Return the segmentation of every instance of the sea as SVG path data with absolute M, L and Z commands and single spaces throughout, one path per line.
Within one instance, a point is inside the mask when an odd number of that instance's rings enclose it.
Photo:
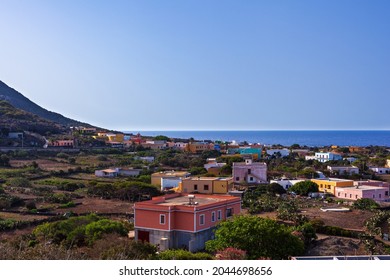
M 131 133 L 135 134 L 139 133 L 143 136 L 152 136 L 163 135 L 172 138 L 186 139 L 193 138 L 200 141 L 204 140 L 221 141 L 229 142 L 234 141 L 239 142 L 258 143 L 268 145 L 275 145 L 279 144 L 285 146 L 290 146 L 294 144 L 299 144 L 300 146 L 319 147 L 335 145 L 340 146 L 381 146 L 390 147 L 390 130 L 309 130 L 285 130 L 281 131 L 277 130 L 273 131 L 258 130 L 244 131 L 207 130 L 203 131 L 198 130 L 194 131 L 185 130 L 181 131 L 124 131 L 127 133 Z

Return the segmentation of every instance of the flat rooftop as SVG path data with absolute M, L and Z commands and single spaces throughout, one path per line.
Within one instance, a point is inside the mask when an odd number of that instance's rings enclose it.
M 215 181 L 228 181 L 234 179 L 231 177 L 187 177 L 189 178 L 184 178 L 183 181 Z
M 160 205 L 171 206 L 183 205 L 184 206 L 198 206 L 212 204 L 216 202 L 224 201 L 225 200 L 220 198 L 214 197 L 202 197 L 197 195 L 193 195 L 195 196 L 193 200 L 192 200 L 194 204 L 190 205 L 189 203 L 190 199 L 186 194 L 185 196 L 181 196 L 167 199 L 166 200 L 156 204 Z
M 179 177 L 186 176 L 190 175 L 190 173 L 186 171 L 165 171 L 163 172 L 157 172 L 152 174 L 152 176 L 158 176 L 165 177 L 163 176 L 169 177 L 167 176 L 175 177 Z
M 352 182 L 353 180 L 342 179 L 336 178 L 317 178 L 315 179 L 311 179 L 314 180 L 326 181 L 341 182 Z
M 373 186 L 365 185 L 361 185 L 357 187 L 356 186 L 350 187 L 342 187 L 339 189 L 344 190 L 352 190 L 350 189 L 357 190 L 377 190 L 375 189 L 381 190 L 385 189 L 388 190 L 389 188 L 385 186 Z

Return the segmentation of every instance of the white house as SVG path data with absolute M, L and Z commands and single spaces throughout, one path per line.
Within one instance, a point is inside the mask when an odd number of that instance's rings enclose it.
M 337 173 L 341 175 L 346 174 L 352 175 L 353 174 L 359 174 L 359 168 L 355 166 L 327 166 L 327 170 L 328 170 L 333 174 Z
M 220 168 L 227 164 L 225 163 L 218 163 L 216 159 L 214 158 L 209 158 L 208 157 L 206 165 L 205 163 L 204 166 L 204 167 L 207 171 L 211 168 Z
M 375 172 L 375 173 L 382 174 L 389 174 L 390 172 L 390 168 L 384 167 L 370 167 L 369 169 Z
M 270 183 L 276 183 L 280 185 L 286 190 L 287 190 L 292 186 L 299 182 L 305 181 L 306 180 L 298 179 L 282 179 L 278 180 L 270 180 Z
M 155 158 L 154 156 L 145 156 L 143 157 L 136 157 L 137 159 L 150 163 L 154 162 Z
M 117 177 L 118 175 L 118 171 L 115 169 L 106 169 L 102 170 L 96 170 L 95 172 L 95 176 L 99 177 L 112 178 Z
M 315 159 L 320 162 L 325 162 L 335 160 L 342 160 L 342 156 L 340 154 L 329 152 L 319 152 L 315 153 Z

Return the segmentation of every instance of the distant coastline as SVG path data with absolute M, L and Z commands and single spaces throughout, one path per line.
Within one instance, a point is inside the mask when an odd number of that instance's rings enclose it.
M 145 136 L 151 136 L 164 135 L 173 138 L 180 138 L 185 139 L 194 138 L 195 140 L 228 141 L 235 141 L 239 142 L 246 141 L 250 143 L 259 143 L 268 145 L 279 144 L 286 146 L 290 146 L 294 144 L 298 144 L 302 146 L 317 147 L 334 145 L 343 146 L 385 146 L 390 147 L 390 130 L 244 130 L 201 130 L 192 130 L 158 131 L 144 130 L 142 131 L 126 130 L 125 133 L 139 133 Z

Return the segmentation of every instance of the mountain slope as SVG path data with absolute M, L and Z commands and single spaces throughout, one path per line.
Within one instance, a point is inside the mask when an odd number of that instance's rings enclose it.
M 8 102 L 16 108 L 29 112 L 47 120 L 61 124 L 67 126 L 79 126 L 77 125 L 92 126 L 87 124 L 65 117 L 60 114 L 53 112 L 47 110 L 38 105 L 30 100 L 14 89 L 5 84 L 4 82 L 0 81 L 0 100 L 4 100 Z
M 0 125 L 2 132 L 9 131 L 29 131 L 38 133 L 42 135 L 46 135 L 48 133 L 52 134 L 56 134 L 61 133 L 66 131 L 66 127 L 57 123 L 44 119 L 38 116 L 33 114 L 16 108 L 6 101 L 0 99 Z

